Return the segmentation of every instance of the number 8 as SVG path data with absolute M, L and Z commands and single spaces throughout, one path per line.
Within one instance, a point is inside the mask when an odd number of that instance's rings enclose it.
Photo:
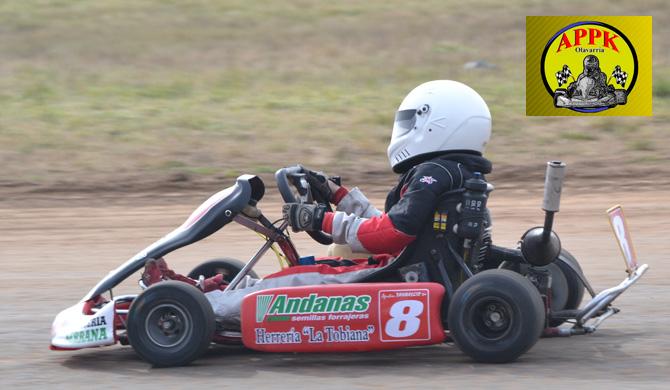
M 413 300 L 404 300 L 394 303 L 391 307 L 389 313 L 391 318 L 386 324 L 385 329 L 385 333 L 391 337 L 398 338 L 409 337 L 416 333 L 419 329 L 421 320 L 417 317 L 422 314 L 424 309 L 424 305 L 421 301 Z

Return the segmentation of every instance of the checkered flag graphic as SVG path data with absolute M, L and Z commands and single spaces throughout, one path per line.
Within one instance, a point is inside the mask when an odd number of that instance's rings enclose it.
M 624 87 L 627 80 L 627 73 L 621 69 L 622 68 L 618 65 L 617 64 L 611 76 L 615 79 L 616 83 Z
M 562 85 L 567 83 L 569 77 L 572 76 L 571 70 L 569 69 L 568 65 L 563 65 L 563 69 L 555 73 L 559 87 L 563 86 Z

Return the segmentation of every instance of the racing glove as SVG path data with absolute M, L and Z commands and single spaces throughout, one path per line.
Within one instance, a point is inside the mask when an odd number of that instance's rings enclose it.
M 287 203 L 283 205 L 282 211 L 284 219 L 288 221 L 294 232 L 305 231 L 319 231 L 322 229 L 322 225 L 326 209 L 326 205 L 321 205 L 294 203 Z
M 311 188 L 314 193 L 318 194 L 319 200 L 326 202 L 327 201 L 336 204 L 345 196 L 347 192 L 346 188 L 342 187 L 339 176 L 335 177 L 330 177 L 323 172 L 319 172 L 310 170 L 305 170 L 305 177 Z

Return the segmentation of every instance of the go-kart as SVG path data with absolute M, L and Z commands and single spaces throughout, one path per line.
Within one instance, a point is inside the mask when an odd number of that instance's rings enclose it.
M 583 274 L 577 260 L 561 247 L 559 238 L 552 230 L 554 214 L 558 211 L 565 164 L 552 161 L 547 168 L 543 208 L 546 212 L 544 226 L 527 230 L 516 249 L 495 248 L 490 241 L 490 220 L 484 203 L 493 187 L 480 178 L 477 186 L 452 191 L 441 196 L 435 214 L 413 242 L 391 261 L 352 283 L 275 288 L 252 292 L 243 297 L 239 330 L 228 328 L 215 315 L 212 305 L 199 286 L 204 279 L 221 273 L 226 281 L 225 292 L 237 289 L 248 276 L 256 277 L 252 268 L 269 249 L 273 249 L 288 268 L 300 266 L 303 261 L 291 241 L 285 220 L 270 222 L 257 207 L 265 192 L 263 181 L 257 176 L 241 175 L 234 185 L 212 196 L 195 210 L 182 225 L 146 248 L 106 276 L 75 305 L 59 313 L 53 322 L 51 350 L 68 350 L 129 343 L 143 359 L 156 366 L 186 365 L 201 356 L 212 343 L 243 343 L 246 347 L 260 351 L 301 352 L 368 351 L 452 342 L 476 361 L 501 363 L 515 360 L 533 346 L 541 336 L 567 336 L 594 332 L 604 320 L 619 311 L 611 303 L 647 271 L 647 264 L 638 266 L 620 208 L 610 210 L 611 222 L 627 263 L 628 275 L 621 284 L 596 294 Z M 265 242 L 246 264 L 228 258 L 206 262 L 189 272 L 191 283 L 175 280 L 164 281 L 147 286 L 141 281 L 142 292 L 137 295 L 113 296 L 113 289 L 151 261 L 205 238 L 233 221 L 261 235 Z M 285 202 L 329 202 L 310 188 L 300 165 L 278 170 L 275 176 L 279 191 Z M 323 232 L 310 232 L 311 237 L 323 244 L 333 243 L 331 237 Z M 593 299 L 579 309 L 585 288 Z M 493 252 L 494 262 L 483 260 Z

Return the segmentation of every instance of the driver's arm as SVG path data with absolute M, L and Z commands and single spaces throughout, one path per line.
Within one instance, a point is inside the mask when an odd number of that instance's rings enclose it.
M 404 247 L 414 240 L 415 236 L 406 234 L 395 228 L 388 214 L 384 213 L 370 218 L 359 217 L 354 214 L 350 214 L 340 211 L 325 213 L 324 219 L 322 225 L 322 231 L 332 234 L 333 242 L 339 244 L 345 244 L 349 245 L 353 252 L 363 253 L 384 254 L 388 253 L 393 254 L 400 252 Z
M 379 215 L 382 213 L 374 207 L 360 190 L 356 187 L 350 191 L 346 188 L 338 184 L 340 180 L 334 180 L 330 178 L 323 172 L 319 172 L 311 170 L 305 170 L 306 175 L 305 177 L 309 184 L 315 199 L 320 202 L 327 201 L 337 206 L 337 211 L 341 211 L 349 214 L 353 214 L 359 217 L 368 218 Z
M 322 231 L 331 234 L 335 243 L 349 245 L 353 252 L 364 252 L 378 254 L 386 253 L 391 254 L 397 254 L 413 241 L 425 222 L 433 213 L 436 206 L 438 196 L 442 193 L 450 190 L 453 185 L 453 180 L 448 172 L 430 165 L 420 165 L 407 183 L 407 187 L 400 200 L 385 213 L 378 212 L 368 217 L 360 216 L 340 210 L 340 205 L 344 202 L 346 197 L 342 199 L 338 205 L 338 211 L 325 213 L 322 224 Z M 424 177 L 430 177 L 434 180 L 425 180 Z M 352 199 L 359 195 L 352 195 Z M 353 194 L 355 189 L 349 193 Z
M 365 195 L 356 186 L 353 190 L 348 190 L 344 187 L 337 186 L 339 187 L 333 192 L 332 203 L 337 206 L 336 210 L 348 214 L 352 214 L 358 217 L 369 218 L 383 214 L 372 205 Z

